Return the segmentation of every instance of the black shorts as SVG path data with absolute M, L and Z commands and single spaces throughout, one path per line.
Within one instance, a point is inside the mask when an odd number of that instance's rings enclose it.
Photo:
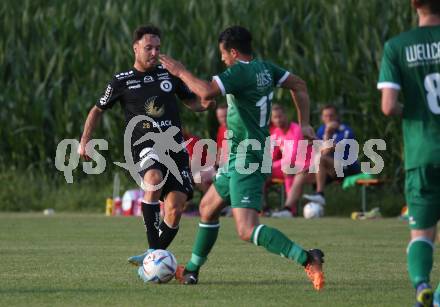
M 152 164 L 147 167 L 143 168 L 138 172 L 143 179 L 146 173 L 146 172 L 152 169 L 160 170 L 165 181 L 165 177 L 167 178 L 163 186 L 162 186 L 160 199 L 163 200 L 169 192 L 178 191 L 187 195 L 187 201 L 193 198 L 193 181 L 191 171 L 189 164 L 189 154 L 184 150 L 177 153 L 171 152 L 167 155 L 170 159 L 169 161 L 159 161 L 161 160 L 158 155 L 153 152 L 151 148 L 138 146 L 133 148 L 132 149 L 133 158 L 135 163 L 142 161 L 141 165 L 145 165 L 145 163 Z M 180 175 L 182 182 L 179 181 L 168 168 L 166 165 L 174 162 L 177 168 L 176 170 Z

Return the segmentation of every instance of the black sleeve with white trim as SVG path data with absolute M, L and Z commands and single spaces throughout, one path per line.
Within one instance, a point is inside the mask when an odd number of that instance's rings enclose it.
M 98 100 L 96 104 L 97 107 L 103 110 L 109 109 L 112 108 L 116 101 L 118 101 L 120 97 L 121 97 L 123 93 L 123 88 L 121 87 L 121 83 L 115 76 L 107 86 L 103 94 Z

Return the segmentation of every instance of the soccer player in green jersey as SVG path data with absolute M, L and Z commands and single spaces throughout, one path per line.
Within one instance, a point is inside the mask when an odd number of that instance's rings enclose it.
M 184 284 L 197 284 L 199 269 L 203 265 L 217 238 L 219 227 L 219 215 L 225 205 L 230 202 L 238 234 L 241 239 L 264 247 L 270 252 L 291 259 L 304 267 L 315 288 L 320 291 L 324 284 L 324 276 L 322 271 L 323 253 L 320 249 L 305 250 L 276 229 L 259 223 L 258 213 L 261 209 L 263 185 L 268 175 L 262 172 L 262 163 L 265 156 L 271 156 L 264 149 L 269 133 L 268 126 L 274 87 L 278 86 L 290 90 L 294 102 L 298 111 L 298 119 L 305 137 L 310 139 L 314 138 L 314 132 L 309 123 L 309 99 L 305 81 L 269 62 L 252 58 L 251 33 L 241 26 L 233 26 L 223 31 L 219 37 L 219 47 L 222 60 L 228 68 L 222 73 L 214 77 L 210 83 L 195 77 L 180 63 L 165 55 L 160 56 L 161 63 L 173 74 L 181 78 L 193 92 L 205 99 L 226 94 L 228 103 L 227 122 L 228 130 L 233 133 L 228 146 L 230 152 L 229 159 L 225 166 L 228 170 L 220 169 L 213 184 L 201 200 L 200 207 L 201 220 L 190 260 L 185 267 L 180 266 L 175 277 Z M 249 172 L 251 165 L 260 165 L 254 172 Z M 245 164 L 250 168 L 244 169 Z
M 419 27 L 410 31 L 403 33 L 391 39 L 385 44 L 378 85 L 382 92 L 381 109 L 386 116 L 395 115 L 403 117 L 403 126 L 404 148 L 406 180 L 405 185 L 405 195 L 409 210 L 409 224 L 411 231 L 411 238 L 407 250 L 407 257 L 409 277 L 416 290 L 416 306 L 432 306 L 434 295 L 434 305 L 438 306 L 440 301 L 440 285 L 434 294 L 429 283 L 430 274 L 433 263 L 433 251 L 437 224 L 440 218 L 440 0 L 412 0 L 412 6 L 417 10 Z M 404 101 L 404 105 L 398 104 L 398 94 L 401 90 Z

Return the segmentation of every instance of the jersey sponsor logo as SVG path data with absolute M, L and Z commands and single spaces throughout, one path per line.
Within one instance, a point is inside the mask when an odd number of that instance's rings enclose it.
M 169 76 L 169 73 L 167 72 L 163 72 L 165 73 L 159 73 L 156 75 L 160 77 L 163 76 Z
M 256 74 L 257 83 L 257 87 L 266 87 L 272 83 L 272 77 L 270 73 L 269 74 L 269 70 L 266 69 L 262 72 L 260 72 Z
M 149 98 L 148 98 L 144 105 L 145 111 L 147 115 L 152 117 L 155 118 L 161 117 L 164 113 L 165 111 L 165 107 L 164 105 L 160 106 L 161 107 L 156 106 L 156 100 L 158 96 L 153 96 Z
M 107 104 L 112 94 L 113 90 L 112 86 L 109 84 L 106 89 L 105 93 L 104 94 L 100 99 L 100 104 L 103 105 Z
M 142 81 L 138 80 L 134 80 L 136 79 L 132 80 L 128 80 L 126 83 L 127 86 L 140 83 Z
M 133 70 L 129 70 L 131 71 L 125 72 L 120 73 L 115 76 L 118 80 L 121 80 L 133 75 Z
M 160 83 L 160 88 L 165 92 L 170 92 L 172 89 L 172 83 L 170 81 L 166 80 L 165 80 Z
M 155 122 L 153 123 L 153 127 L 157 128 L 158 127 L 168 127 L 172 126 L 172 121 L 170 120 L 163 120 L 165 121 L 161 121 Z
M 153 123 L 148 122 L 144 122 L 143 124 L 143 128 L 146 129 L 156 128 L 171 127 L 172 125 L 172 121 L 170 120 L 162 120 L 164 121 L 151 122 Z
M 436 61 L 440 60 L 440 42 L 433 42 L 435 43 L 421 44 L 416 44 L 409 46 L 405 47 L 405 51 L 406 59 L 407 63 L 414 65 L 418 62 L 429 61 Z
M 133 85 L 128 87 L 128 89 L 136 89 L 141 88 L 141 85 L 139 84 L 135 85 Z
M 154 82 L 154 78 L 151 76 L 145 76 L 143 82 L 145 83 L 149 83 Z
M 158 80 L 170 80 L 171 79 L 168 75 L 166 76 L 160 76 L 159 75 Z
M 143 123 L 143 128 L 146 129 L 156 128 L 171 127 L 172 125 L 172 121 L 170 120 L 162 120 L 164 121 L 159 121 L 150 123 L 150 122 Z

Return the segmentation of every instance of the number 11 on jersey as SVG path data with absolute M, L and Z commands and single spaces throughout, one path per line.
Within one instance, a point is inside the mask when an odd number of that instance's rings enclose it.
M 268 113 L 268 105 L 271 105 L 271 100 L 272 102 L 274 94 L 272 91 L 269 95 L 265 96 L 264 96 L 259 100 L 257 101 L 256 106 L 260 108 L 260 118 L 259 125 L 260 127 L 264 127 L 267 125 L 268 125 L 270 118 L 266 118 Z

